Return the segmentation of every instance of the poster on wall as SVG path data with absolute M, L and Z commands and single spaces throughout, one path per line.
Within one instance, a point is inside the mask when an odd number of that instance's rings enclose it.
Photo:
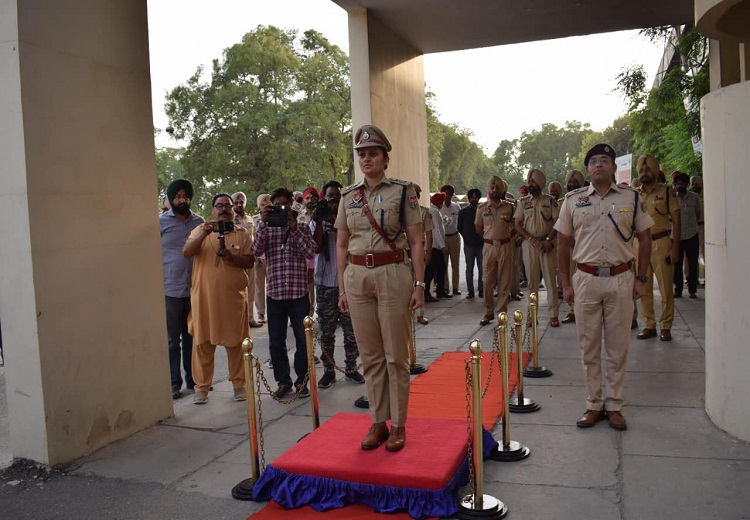
M 625 154 L 627 155 L 620 156 L 615 159 L 616 164 L 617 168 L 616 174 L 616 182 L 621 185 L 622 183 L 630 185 L 631 184 L 632 162 L 632 154 Z

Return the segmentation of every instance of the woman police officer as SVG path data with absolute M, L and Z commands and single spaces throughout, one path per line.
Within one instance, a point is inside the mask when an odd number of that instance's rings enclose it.
M 399 451 L 404 445 L 410 379 L 408 341 L 411 330 L 411 312 L 424 305 L 424 261 L 422 243 L 422 222 L 417 195 L 411 182 L 386 177 L 385 173 L 392 148 L 384 133 L 375 125 L 365 125 L 355 133 L 355 147 L 364 180 L 344 189 L 335 225 L 337 229 L 337 260 L 340 294 L 339 307 L 342 312 L 350 312 L 364 370 L 373 424 L 361 444 L 363 449 L 374 449 L 387 439 L 386 446 L 387 451 Z M 413 275 L 405 249 L 407 242 L 412 253 Z M 389 419 L 392 423 L 390 433 L 386 424 Z

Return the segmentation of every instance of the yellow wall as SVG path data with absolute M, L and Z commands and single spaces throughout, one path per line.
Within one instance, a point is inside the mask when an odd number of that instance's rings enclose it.
M 0 262 L 4 270 L 0 285 L 11 440 L 14 457 L 26 457 L 52 465 L 66 462 L 172 415 L 167 352 L 151 107 L 146 2 L 100 2 L 93 0 L 74 0 L 52 4 L 44 0 L 0 1 L 0 39 L 3 43 L 2 82 L 11 94 L 0 99 L 0 135 L 9 135 L 16 146 L 3 148 L 0 221 L 14 224 L 2 226 Z

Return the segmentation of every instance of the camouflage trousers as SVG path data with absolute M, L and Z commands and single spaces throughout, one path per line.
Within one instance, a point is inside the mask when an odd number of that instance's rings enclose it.
M 333 371 L 335 366 L 334 353 L 335 334 L 338 321 L 340 321 L 344 337 L 345 361 L 345 371 L 350 372 L 356 370 L 359 353 L 349 313 L 342 313 L 338 308 L 339 291 L 338 287 L 328 287 L 321 285 L 316 285 L 316 299 L 318 320 L 323 363 L 326 371 Z

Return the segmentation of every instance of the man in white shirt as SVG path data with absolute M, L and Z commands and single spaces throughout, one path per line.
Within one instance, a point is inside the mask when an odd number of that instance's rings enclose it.
M 430 208 L 430 212 L 433 222 L 433 239 L 431 260 L 425 270 L 425 278 L 426 288 L 425 301 L 437 301 L 438 298 L 450 298 L 445 286 L 445 274 L 446 268 L 444 258 L 444 254 L 447 250 L 445 242 L 445 231 L 444 222 L 440 210 L 447 195 L 442 192 L 436 192 L 430 199 L 431 204 Z M 434 278 L 436 285 L 436 298 L 431 295 L 431 283 Z
M 439 211 L 442 216 L 445 229 L 445 249 L 444 257 L 446 269 L 445 280 L 445 292 L 450 298 L 452 288 L 452 295 L 460 295 L 459 286 L 459 258 L 461 246 L 461 239 L 458 232 L 458 220 L 460 208 L 452 199 L 455 193 L 455 189 L 452 185 L 446 184 L 439 191 L 445 193 L 445 201 Z M 449 285 L 447 269 L 449 261 L 451 266 L 451 284 Z

